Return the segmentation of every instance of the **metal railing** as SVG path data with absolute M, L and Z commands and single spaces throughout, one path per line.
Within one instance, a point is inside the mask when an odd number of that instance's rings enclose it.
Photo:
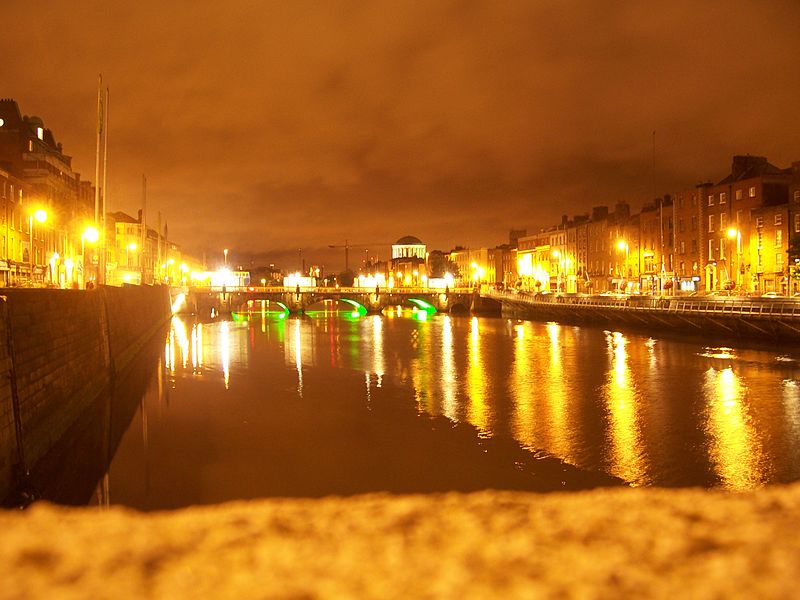
M 626 296 L 622 295 L 606 296 L 592 296 L 561 294 L 534 294 L 523 292 L 487 289 L 482 291 L 481 296 L 501 301 L 534 306 L 549 306 L 556 305 L 588 308 L 592 307 L 628 311 L 651 311 L 678 314 L 709 314 L 791 318 L 800 319 L 800 300 L 777 298 L 691 297 Z

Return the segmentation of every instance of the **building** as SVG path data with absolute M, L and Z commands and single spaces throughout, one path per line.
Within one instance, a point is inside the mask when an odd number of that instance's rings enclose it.
M 404 236 L 392 245 L 392 257 L 389 278 L 389 286 L 408 287 L 424 286 L 427 281 L 427 248 L 423 242 L 414 236 Z

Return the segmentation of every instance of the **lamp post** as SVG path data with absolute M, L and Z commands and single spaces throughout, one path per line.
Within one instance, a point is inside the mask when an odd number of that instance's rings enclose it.
M 33 224 L 34 220 L 40 223 L 44 223 L 47 219 L 47 212 L 41 209 L 39 209 L 32 212 L 29 216 L 29 227 L 30 247 L 29 251 L 30 273 L 30 282 L 32 286 L 33 280 L 34 258 L 33 233 Z
M 81 236 L 81 250 L 82 272 L 84 287 L 85 289 L 86 277 L 85 243 L 87 241 L 92 244 L 97 242 L 99 238 L 99 231 L 93 226 L 86 227 Z
M 625 261 L 623 267 L 623 277 L 626 283 L 627 288 L 628 267 L 629 251 L 629 247 L 628 243 L 624 240 L 618 240 L 617 247 L 620 251 L 625 250 Z
M 739 276 L 739 270 L 741 262 L 741 233 L 738 229 L 730 228 L 727 232 L 727 236 L 731 239 L 736 239 L 737 251 L 737 266 L 736 279 L 735 281 L 737 289 L 738 289 L 740 285 Z M 729 251 L 730 262 L 732 265 L 733 250 Z
M 557 287 L 556 292 L 560 292 L 560 260 L 561 254 L 559 250 L 553 250 L 552 255 L 556 260 L 556 269 Z
M 226 247 L 223 251 L 224 257 L 224 265 L 226 269 L 227 267 L 227 259 L 229 250 Z

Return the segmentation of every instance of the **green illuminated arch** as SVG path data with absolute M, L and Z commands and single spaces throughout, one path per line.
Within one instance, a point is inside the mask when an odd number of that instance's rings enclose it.
M 347 303 L 353 306 L 355 310 L 350 315 L 354 317 L 363 316 L 367 314 L 367 309 L 362 305 L 356 301 L 346 298 L 341 298 L 340 301 Z
M 426 301 L 421 299 L 414 298 L 410 298 L 409 301 L 430 315 L 436 313 L 436 309 L 433 305 Z

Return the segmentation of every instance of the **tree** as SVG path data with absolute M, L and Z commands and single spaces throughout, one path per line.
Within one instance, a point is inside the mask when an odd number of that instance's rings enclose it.
M 457 264 L 450 260 L 446 254 L 439 250 L 435 250 L 430 253 L 428 259 L 429 277 L 434 278 L 442 278 L 445 273 L 450 273 L 456 280 L 461 275 Z

